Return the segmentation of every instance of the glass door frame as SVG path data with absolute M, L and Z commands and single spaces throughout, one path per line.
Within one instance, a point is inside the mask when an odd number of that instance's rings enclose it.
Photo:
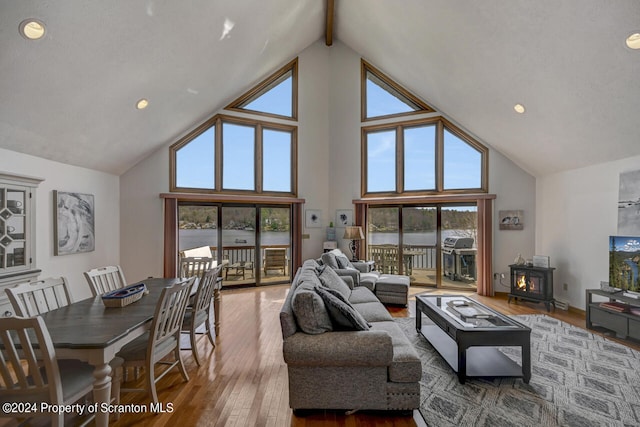
M 369 207 L 378 206 L 401 206 L 440 204 L 452 204 L 475 203 L 477 207 L 478 236 L 477 243 L 477 294 L 489 296 L 493 295 L 492 262 L 493 249 L 492 244 L 493 222 L 493 201 L 497 196 L 488 193 L 466 194 L 461 194 L 451 195 L 440 195 L 417 197 L 400 197 L 366 198 L 353 200 L 355 207 L 355 225 L 366 226 L 367 222 L 367 211 Z M 437 274 L 441 275 L 441 260 L 437 259 Z M 368 243 L 366 235 L 362 246 L 367 247 Z M 439 241 L 442 236 L 437 236 Z M 363 252 L 360 257 L 364 256 Z
M 280 283 L 288 283 L 302 263 L 302 250 L 303 210 L 304 199 L 263 196 L 262 197 L 242 196 L 213 195 L 177 193 L 163 193 L 159 195 L 164 201 L 164 246 L 163 255 L 164 261 L 163 274 L 164 278 L 176 277 L 178 269 L 178 204 L 187 204 L 191 203 L 201 205 L 213 204 L 220 205 L 232 205 L 260 207 L 288 207 L 290 211 L 290 259 L 288 260 L 289 268 L 286 281 Z M 218 242 L 221 243 L 221 228 L 218 232 Z M 256 283 L 259 283 L 259 270 L 256 274 Z M 259 236 L 256 245 L 260 245 Z M 218 213 L 221 215 L 221 208 Z

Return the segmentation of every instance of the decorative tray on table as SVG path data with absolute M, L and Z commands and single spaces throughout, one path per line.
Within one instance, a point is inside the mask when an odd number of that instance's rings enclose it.
M 141 284 L 132 285 L 103 294 L 102 297 L 103 304 L 107 307 L 123 307 L 137 301 L 142 298 L 142 296 L 148 293 L 145 283 L 139 283 Z
M 485 310 L 481 307 L 477 305 L 470 301 L 462 300 L 454 300 L 447 302 L 447 304 L 451 310 L 458 314 L 464 322 L 468 319 L 489 319 L 495 317 L 492 313 Z

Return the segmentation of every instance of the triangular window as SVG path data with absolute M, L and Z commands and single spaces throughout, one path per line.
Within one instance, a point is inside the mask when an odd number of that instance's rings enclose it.
M 362 59 L 362 121 L 387 117 L 393 117 L 411 114 L 433 112 L 434 110 L 425 103 L 378 70 Z
M 275 117 L 297 120 L 297 58 L 273 74 L 226 107 L 226 109 L 238 111 L 250 112 Z

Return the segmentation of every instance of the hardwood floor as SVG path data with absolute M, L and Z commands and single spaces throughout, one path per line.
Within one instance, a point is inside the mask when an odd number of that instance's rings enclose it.
M 221 332 L 214 352 L 206 338 L 199 340 L 199 348 L 203 365 L 198 367 L 189 351 L 184 351 L 183 355 L 190 378 L 189 382 L 184 382 L 177 370 L 169 374 L 158 383 L 159 400 L 166 406 L 172 406 L 172 412 L 160 413 L 124 413 L 119 420 L 109 423 L 113 427 L 136 426 L 291 426 L 417 426 L 424 425 L 417 410 L 413 416 L 389 416 L 385 413 L 357 412 L 351 415 L 338 412 L 320 411 L 302 418 L 293 416 L 288 404 L 288 389 L 287 370 L 282 355 L 282 339 L 279 321 L 279 312 L 289 288 L 287 284 L 267 287 L 223 290 L 221 309 Z M 520 302 L 508 304 L 505 295 L 489 298 L 472 294 L 473 298 L 508 315 L 543 313 L 584 328 L 584 313 L 558 310 L 547 313 L 544 305 Z M 123 393 L 122 404 L 139 404 L 149 407 L 149 399 L 142 393 Z M 391 306 L 389 310 L 394 317 L 415 316 L 415 299 L 412 298 L 408 308 Z M 445 291 L 411 287 L 411 296 L 423 292 L 448 293 Z M 14 426 L 18 423 L 0 418 L 0 425 Z M 640 351 L 640 344 L 623 342 Z M 125 386 L 135 386 L 136 382 L 132 381 Z

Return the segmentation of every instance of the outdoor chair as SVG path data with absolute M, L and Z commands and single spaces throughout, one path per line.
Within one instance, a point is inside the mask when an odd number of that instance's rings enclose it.
M 263 266 L 265 277 L 268 271 L 275 270 L 281 271 L 284 276 L 286 272 L 287 263 L 286 248 L 265 248 L 264 253 L 264 268 Z

